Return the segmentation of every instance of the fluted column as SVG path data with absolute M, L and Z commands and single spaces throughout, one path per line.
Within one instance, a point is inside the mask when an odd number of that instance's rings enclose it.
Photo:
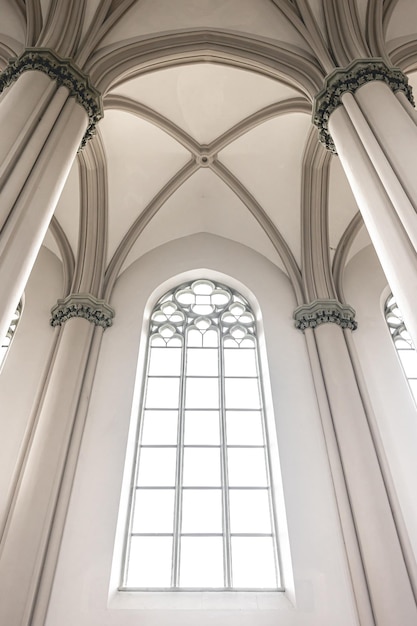
M 0 103 L 0 337 L 4 336 L 12 315 L 21 296 L 77 152 L 93 133 L 95 124 L 101 116 L 101 104 L 99 95 L 91 86 L 87 77 L 67 60 L 60 59 L 53 51 L 46 49 L 28 49 L 19 58 L 11 61 L 8 67 L 0 76 L 0 92 L 5 91 Z
M 38 409 L 35 427 L 22 467 L 21 473 L 8 514 L 2 538 L 0 554 L 0 578 L 3 582 L 0 588 L 0 624 L 15 624 L 21 626 L 31 626 L 35 621 L 34 609 L 41 610 L 36 605 L 39 582 L 49 565 L 46 558 L 60 512 L 59 498 L 67 477 L 73 475 L 73 469 L 68 472 L 68 463 L 76 462 L 83 428 L 84 411 L 80 411 L 80 405 L 88 402 L 92 376 L 87 375 L 89 362 L 95 367 L 96 358 L 90 358 L 93 345 L 98 353 L 102 332 L 112 323 L 114 311 L 104 302 L 88 294 L 76 294 L 59 301 L 52 311 L 51 325 L 56 327 L 59 336 L 53 363 L 42 400 Z M 87 377 L 89 384 L 85 387 L 84 382 Z M 53 570 L 47 574 L 53 577 Z M 54 548 L 58 550 L 59 542 Z
M 403 312 L 407 327 L 417 346 L 417 178 L 415 174 L 415 164 L 417 160 L 417 124 L 415 114 L 411 104 L 412 96 L 406 77 L 397 68 L 390 68 L 380 59 L 363 59 L 354 62 L 344 70 L 337 70 L 328 76 L 325 86 L 316 99 L 314 120 L 320 131 L 320 136 L 327 148 L 338 154 L 354 194 L 369 234 L 389 283 Z
M 330 423 L 324 430 L 328 449 L 332 450 L 335 444 L 341 462 L 342 476 L 346 486 L 349 507 L 353 522 L 352 528 L 342 522 L 353 584 L 357 598 L 361 625 L 391 626 L 397 624 L 412 626 L 417 622 L 417 608 L 404 559 L 367 417 L 360 394 L 344 336 L 356 328 L 353 309 L 334 300 L 323 300 L 299 307 L 295 312 L 296 326 L 306 334 L 307 344 L 316 344 L 318 361 L 315 365 L 317 379 L 322 378 L 330 412 Z M 352 550 L 358 549 L 364 575 L 362 583 L 358 585 L 358 577 L 363 576 L 358 569 L 358 562 Z M 363 583 L 367 586 L 371 603 L 368 610 L 363 595 Z M 356 538 L 347 535 L 353 532 Z

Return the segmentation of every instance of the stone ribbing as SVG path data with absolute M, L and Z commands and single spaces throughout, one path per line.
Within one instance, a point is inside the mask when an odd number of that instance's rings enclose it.
M 56 326 L 61 325 L 70 319 L 76 317 L 85 319 L 90 322 L 105 329 L 111 327 L 115 312 L 104 300 L 100 300 L 89 294 L 72 294 L 63 299 L 58 300 L 57 304 L 51 310 L 51 318 L 50 322 L 51 326 Z
M 60 86 L 64 86 L 69 90 L 69 94 L 86 110 L 88 117 L 88 126 L 81 143 L 80 150 L 95 133 L 96 125 L 103 115 L 102 100 L 100 94 L 90 83 L 89 77 L 82 72 L 68 59 L 62 59 L 49 49 L 36 49 L 28 48 L 17 58 L 11 59 L 8 66 L 0 75 L 0 93 L 18 79 L 23 72 L 33 70 L 40 71 L 46 74 Z
M 326 323 L 334 323 L 345 329 L 355 330 L 358 325 L 355 319 L 355 311 L 351 306 L 342 304 L 335 300 L 316 300 L 311 303 L 299 307 L 294 311 L 295 327 L 303 331 L 308 328 L 315 328 L 320 325 Z
M 342 95 L 347 92 L 354 93 L 362 86 L 369 82 L 377 80 L 385 82 L 393 92 L 403 91 L 410 102 L 414 106 L 413 94 L 406 75 L 398 68 L 388 67 L 382 59 L 362 59 L 353 61 L 347 68 L 337 69 L 326 77 L 324 88 L 317 94 L 313 109 L 313 122 L 319 130 L 319 139 L 331 152 L 336 153 L 336 149 L 328 127 L 330 117 L 334 110 L 342 104 Z

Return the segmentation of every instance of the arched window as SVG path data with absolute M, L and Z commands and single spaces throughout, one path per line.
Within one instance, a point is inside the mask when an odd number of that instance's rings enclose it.
M 389 295 L 385 305 L 385 317 L 396 349 L 416 405 L 417 405 L 417 354 L 409 333 L 406 328 L 404 322 L 403 317 L 400 311 L 393 295 Z
M 0 346 L 0 370 L 4 362 L 9 348 L 16 331 L 19 322 L 21 317 L 22 309 L 22 299 L 18 305 L 14 314 L 6 335 L 3 339 Z
M 257 337 L 255 317 L 246 299 L 228 287 L 209 280 L 198 280 L 180 286 L 161 297 L 151 314 L 146 376 L 144 380 L 136 463 L 132 490 L 130 516 L 121 589 L 279 589 L 280 581 L 267 431 L 264 416 L 262 384 L 259 374 Z

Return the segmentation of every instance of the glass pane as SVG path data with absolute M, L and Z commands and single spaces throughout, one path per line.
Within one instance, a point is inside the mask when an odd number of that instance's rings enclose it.
M 271 523 L 268 490 L 237 490 L 229 489 L 230 505 L 230 511 L 231 533 L 271 533 Z
M 220 442 L 219 415 L 219 411 L 193 411 L 185 410 L 184 443 L 187 445 L 218 445 Z
M 184 461 L 183 482 L 184 486 L 221 486 L 220 469 L 220 452 L 218 448 L 184 448 Z
M 186 372 L 188 376 L 218 376 L 218 350 L 210 348 L 192 348 L 187 350 L 187 363 Z
M 182 348 L 168 348 L 152 347 L 151 351 L 149 367 L 149 374 L 159 376 L 179 376 L 180 374 Z
M 193 409 L 204 408 L 211 409 L 215 409 L 219 407 L 219 399 L 218 378 L 186 378 L 186 397 L 185 404 L 186 408 Z
M 173 533 L 174 503 L 175 489 L 166 490 L 162 489 L 155 490 L 149 489 L 137 489 L 136 494 L 135 505 L 133 518 L 132 533 Z
M 226 411 L 227 444 L 232 445 L 264 445 L 264 440 L 261 415 L 261 411 Z
M 182 587 L 190 587 L 215 588 L 224 586 L 223 569 L 223 546 L 221 537 L 181 537 L 181 544 L 180 571 L 180 583 Z
M 179 378 L 164 378 L 158 377 L 156 378 L 148 378 L 145 404 L 146 408 L 173 408 L 171 409 L 178 408 L 179 396 Z
M 170 587 L 171 580 L 172 538 L 173 537 L 131 537 L 129 562 L 127 576 L 127 586 L 132 587 Z
M 230 486 L 267 486 L 267 477 L 266 470 L 264 448 L 258 448 L 254 449 L 248 448 L 228 448 L 228 473 Z
M 175 445 L 177 441 L 177 423 L 178 411 L 174 410 L 161 411 L 155 410 L 147 410 L 144 412 L 141 443 L 144 445 L 167 445 L 171 444 Z
M 203 346 L 206 347 L 217 347 L 218 345 L 218 334 L 216 330 L 207 330 L 203 335 Z
M 266 537 L 231 537 L 232 551 L 232 560 L 233 586 L 243 588 L 277 588 L 274 553 L 274 548 L 272 538 Z
M 255 350 L 225 349 L 224 353 L 225 361 L 225 376 L 257 376 L 256 354 Z
M 225 394 L 226 408 L 233 409 L 255 409 L 260 408 L 260 403 L 257 379 L 250 379 L 238 378 L 234 379 L 230 378 L 225 378 Z
M 140 486 L 175 486 L 176 448 L 140 448 L 138 484 Z
M 408 378 L 417 378 L 417 354 L 415 350 L 410 349 L 408 350 L 397 350 L 405 373 Z
M 196 329 L 190 329 L 187 334 L 187 345 L 190 346 L 198 347 L 202 347 L 202 335 L 200 331 Z
M 183 494 L 182 527 L 182 533 L 222 533 L 222 506 L 221 489 L 214 489 L 216 490 L 208 489 L 204 490 L 184 489 Z

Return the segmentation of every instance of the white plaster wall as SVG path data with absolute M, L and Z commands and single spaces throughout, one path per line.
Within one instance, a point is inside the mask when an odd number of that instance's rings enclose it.
M 111 304 L 117 310 L 114 326 L 105 333 L 94 385 L 47 619 L 46 626 L 187 626 L 204 625 L 241 626 L 256 624 L 260 626 L 351 626 L 357 623 L 329 469 L 304 338 L 294 327 L 292 316 L 296 303 L 287 277 L 268 260 L 246 247 L 212 235 L 200 234 L 171 242 L 150 252 L 130 266 L 117 281 Z M 123 514 L 118 521 L 119 505 L 123 509 L 128 483 L 123 481 L 129 429 L 144 311 L 173 284 L 196 276 L 213 277 L 238 289 L 253 302 L 251 294 L 255 295 L 262 314 L 279 446 L 289 540 L 282 538 L 284 552 L 290 552 L 293 576 L 286 560 L 286 592 L 268 593 L 117 593 Z M 286 524 L 280 524 L 284 536 Z
M 62 295 L 62 264 L 54 254 L 42 246 L 25 289 L 23 314 L 0 374 L 0 521 L 3 517 L 17 461 L 31 420 L 33 407 L 42 385 L 54 338 L 54 331 L 49 324 L 50 309 Z
M 388 329 L 383 312 L 385 301 L 390 292 L 383 272 L 373 248 L 369 246 L 357 254 L 347 265 L 344 276 L 344 291 L 347 302 L 355 308 L 359 327 L 352 335 L 361 372 L 366 383 L 366 391 L 371 404 L 370 420 L 375 426 L 376 435 L 381 445 L 382 461 L 388 472 L 388 486 L 391 496 L 398 505 L 402 518 L 398 522 L 405 525 L 407 539 L 410 543 L 413 554 L 417 556 L 417 503 L 415 483 L 417 472 L 417 410 Z

